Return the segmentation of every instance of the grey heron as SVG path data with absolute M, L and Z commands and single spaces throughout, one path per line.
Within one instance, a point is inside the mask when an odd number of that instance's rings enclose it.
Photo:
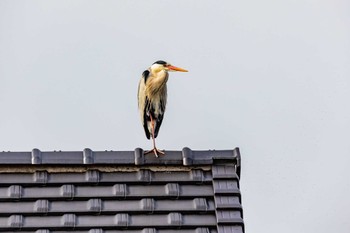
M 164 61 L 160 60 L 155 62 L 146 70 L 142 74 L 138 87 L 138 106 L 139 112 L 144 129 L 147 139 L 152 138 L 153 144 L 153 149 L 145 152 L 145 154 L 154 153 L 157 158 L 159 154 L 164 154 L 164 152 L 160 150 L 156 147 L 155 139 L 157 136 L 161 125 L 163 120 L 164 114 L 166 108 L 167 98 L 167 88 L 166 84 L 169 76 L 168 71 L 174 71 L 187 72 L 187 70 L 172 65 Z

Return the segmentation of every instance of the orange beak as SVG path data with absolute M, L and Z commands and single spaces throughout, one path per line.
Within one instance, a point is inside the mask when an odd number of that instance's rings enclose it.
M 183 72 L 187 72 L 189 71 L 182 68 L 177 67 L 170 65 L 166 67 L 170 70 L 168 71 L 178 71 Z

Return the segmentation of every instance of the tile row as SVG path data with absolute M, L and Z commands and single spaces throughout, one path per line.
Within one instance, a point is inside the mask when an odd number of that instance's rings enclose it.
M 67 184 L 65 185 L 54 187 L 50 186 L 34 187 L 27 187 L 19 185 L 12 185 L 8 187 L 0 187 L 0 201 L 26 199 L 64 199 L 66 200 L 78 198 L 88 199 L 93 198 L 115 198 L 119 199 L 128 198 L 137 198 L 139 199 L 151 197 L 156 198 L 203 197 L 211 196 L 214 194 L 239 195 L 240 191 L 238 187 L 238 181 L 234 180 L 224 180 L 222 181 L 216 181 L 212 184 L 193 185 L 174 183 L 170 183 L 163 185 L 142 185 L 122 184 L 94 186 L 83 186 Z
M 90 214 L 114 214 L 127 211 L 129 213 L 153 213 L 176 212 L 184 213 L 189 212 L 199 213 L 214 212 L 215 208 L 214 200 L 203 198 L 197 198 L 185 200 L 180 199 L 172 200 L 148 198 L 144 198 L 140 200 L 114 200 L 92 199 L 85 201 L 51 201 L 46 199 L 42 199 L 34 201 L 18 202 L 4 202 L 0 203 L 1 213 L 0 211 L 0 216 L 7 216 L 15 214 L 26 215 L 57 215 L 67 213 L 73 213 L 77 214 L 81 213 Z M 224 200 L 217 200 L 217 205 L 226 205 L 227 207 L 240 208 L 240 204 L 238 198 L 229 200 L 229 197 L 222 197 L 228 199 Z
M 217 233 L 219 232 L 215 229 L 217 227 L 213 228 L 197 227 L 199 228 L 185 229 L 165 229 L 159 228 L 161 229 L 153 228 L 147 228 L 132 230 L 128 229 L 118 230 L 114 229 L 110 229 L 94 228 L 86 230 L 74 230 L 75 233 Z M 73 231 L 60 230 L 38 229 L 39 230 L 25 231 L 21 231 L 21 233 L 70 233 Z M 3 233 L 13 233 L 13 231 L 0 231 Z M 236 231 L 238 232 L 236 233 L 240 232 L 242 231 Z M 224 233 L 224 231 L 221 232 Z M 232 232 L 234 231 L 229 231 Z
M 4 202 L 0 203 L 1 213 L 0 211 L 0 216 L 16 214 L 42 214 L 46 215 L 51 214 L 74 213 L 84 213 L 88 214 L 105 213 L 112 213 L 125 212 L 126 210 L 131 213 L 137 212 L 144 213 L 177 212 L 200 212 L 198 213 L 212 212 L 218 209 L 242 209 L 239 199 L 239 197 L 229 196 L 216 196 L 214 204 L 214 200 L 203 198 L 197 198 L 185 200 L 180 199 L 172 200 L 148 198 L 144 198 L 140 200 L 114 200 L 92 199 L 85 201 L 51 201 L 46 199 L 42 199 L 34 201 L 18 202 Z
M 42 228 L 51 229 L 57 229 L 61 228 L 66 229 L 84 229 L 88 228 L 121 229 L 134 229 L 151 227 L 154 228 L 179 228 L 183 227 L 185 228 L 192 227 L 190 228 L 203 227 L 216 227 L 217 222 L 215 214 L 183 214 L 176 212 L 172 212 L 167 214 L 137 214 L 119 213 L 115 215 L 85 215 L 65 214 L 61 216 L 35 216 L 13 215 L 6 217 L 0 217 L 0 229 L 5 230 L 12 230 L 21 229 L 22 231 L 26 229 L 38 229 Z M 230 211 L 233 213 L 227 215 L 231 215 L 231 220 L 236 221 L 237 225 L 241 223 L 239 211 Z
M 168 171 L 164 172 L 158 171 L 153 171 L 149 169 L 139 169 L 141 170 L 128 172 L 129 171 L 102 172 L 98 170 L 89 170 L 85 172 L 58 172 L 36 171 L 33 173 L 0 173 L 0 177 L 1 185 L 12 184 L 20 184 L 28 186 L 40 185 L 64 184 L 68 183 L 73 184 L 79 184 L 84 183 L 91 184 L 112 183 L 116 183 L 120 182 L 125 183 L 152 183 L 187 182 L 196 183 L 211 182 L 212 178 L 212 173 L 209 171 L 204 171 L 201 169 L 194 169 L 187 171 Z

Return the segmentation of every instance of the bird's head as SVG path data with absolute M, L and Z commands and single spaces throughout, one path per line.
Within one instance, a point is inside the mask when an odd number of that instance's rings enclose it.
M 164 70 L 165 71 L 173 71 L 188 72 L 188 71 L 182 68 L 177 67 L 170 64 L 164 61 L 160 60 L 155 62 L 154 62 L 150 68 L 150 69 L 156 73 L 157 73 Z

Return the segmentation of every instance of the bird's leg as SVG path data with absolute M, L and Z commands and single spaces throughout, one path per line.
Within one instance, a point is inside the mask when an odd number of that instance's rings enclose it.
M 155 124 L 151 114 L 150 113 L 151 123 L 152 131 L 151 135 L 153 143 L 153 149 L 146 152 L 144 153 L 147 154 L 153 152 L 157 158 L 158 156 L 159 158 L 158 153 L 164 155 L 165 153 L 157 148 L 156 147 L 155 139 L 154 134 L 155 129 L 154 126 Z
M 158 157 L 158 153 L 164 155 L 165 153 L 157 148 L 156 146 L 154 134 L 154 129 L 155 131 L 154 125 L 155 125 L 153 120 L 151 116 L 152 133 L 153 149 L 153 151 L 156 157 Z

